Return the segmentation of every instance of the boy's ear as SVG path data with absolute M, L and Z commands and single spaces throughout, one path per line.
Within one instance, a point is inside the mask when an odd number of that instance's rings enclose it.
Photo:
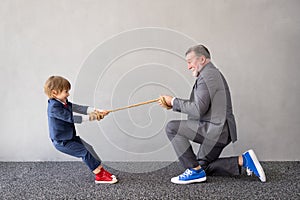
M 53 95 L 57 95 L 59 93 L 55 90 L 52 90 L 51 93 Z

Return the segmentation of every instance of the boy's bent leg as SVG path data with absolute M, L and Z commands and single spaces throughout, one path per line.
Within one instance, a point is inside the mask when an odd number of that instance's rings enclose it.
M 101 165 L 101 161 L 100 161 L 93 157 L 91 153 L 87 150 L 81 141 L 79 137 L 76 137 L 71 140 L 60 142 L 58 143 L 54 142 L 54 147 L 55 145 L 56 149 L 64 153 L 78 158 L 82 158 L 83 162 L 88 166 L 91 171 L 93 171 L 98 167 Z
M 82 142 L 80 138 L 81 137 L 76 137 L 71 140 L 58 143 L 54 143 L 55 147 L 60 151 L 69 155 L 77 157 L 82 159 L 85 163 L 95 175 L 95 183 L 107 183 L 112 184 L 117 182 L 118 181 L 116 177 L 104 169 L 101 164 L 101 161 L 93 157 L 93 155 L 87 150 L 85 146 Z
M 100 158 L 95 151 L 93 147 L 94 146 L 92 146 L 86 142 L 81 138 L 80 137 L 81 141 L 88 151 L 91 153 L 94 158 L 101 162 L 101 159 Z

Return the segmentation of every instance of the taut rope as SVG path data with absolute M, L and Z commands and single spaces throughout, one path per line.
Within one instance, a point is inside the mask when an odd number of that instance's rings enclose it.
M 130 108 L 139 106 L 152 103 L 156 102 L 160 100 L 160 98 L 156 99 L 155 99 L 139 103 L 130 105 L 129 106 L 121 107 L 116 109 L 108 110 L 108 112 L 114 112 Z

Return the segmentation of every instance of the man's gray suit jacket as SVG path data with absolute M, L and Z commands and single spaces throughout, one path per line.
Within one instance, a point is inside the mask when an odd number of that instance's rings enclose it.
M 184 113 L 188 115 L 188 124 L 190 128 L 197 132 L 201 134 L 207 139 L 211 141 L 225 143 L 227 142 L 227 138 L 219 140 L 224 126 L 226 122 L 227 122 L 232 143 L 237 140 L 237 135 L 235 119 L 233 113 L 230 91 L 227 83 L 224 77 L 218 69 L 210 62 L 203 67 L 198 76 L 194 85 L 189 99 L 185 100 L 186 99 L 175 98 L 173 105 L 173 110 L 179 112 Z

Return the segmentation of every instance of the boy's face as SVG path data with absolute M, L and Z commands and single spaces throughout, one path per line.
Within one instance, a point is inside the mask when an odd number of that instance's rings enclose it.
M 51 91 L 53 92 L 53 96 L 57 99 L 58 99 L 63 102 L 66 103 L 67 99 L 69 95 L 69 90 L 64 90 L 61 92 L 60 93 L 55 90 Z

